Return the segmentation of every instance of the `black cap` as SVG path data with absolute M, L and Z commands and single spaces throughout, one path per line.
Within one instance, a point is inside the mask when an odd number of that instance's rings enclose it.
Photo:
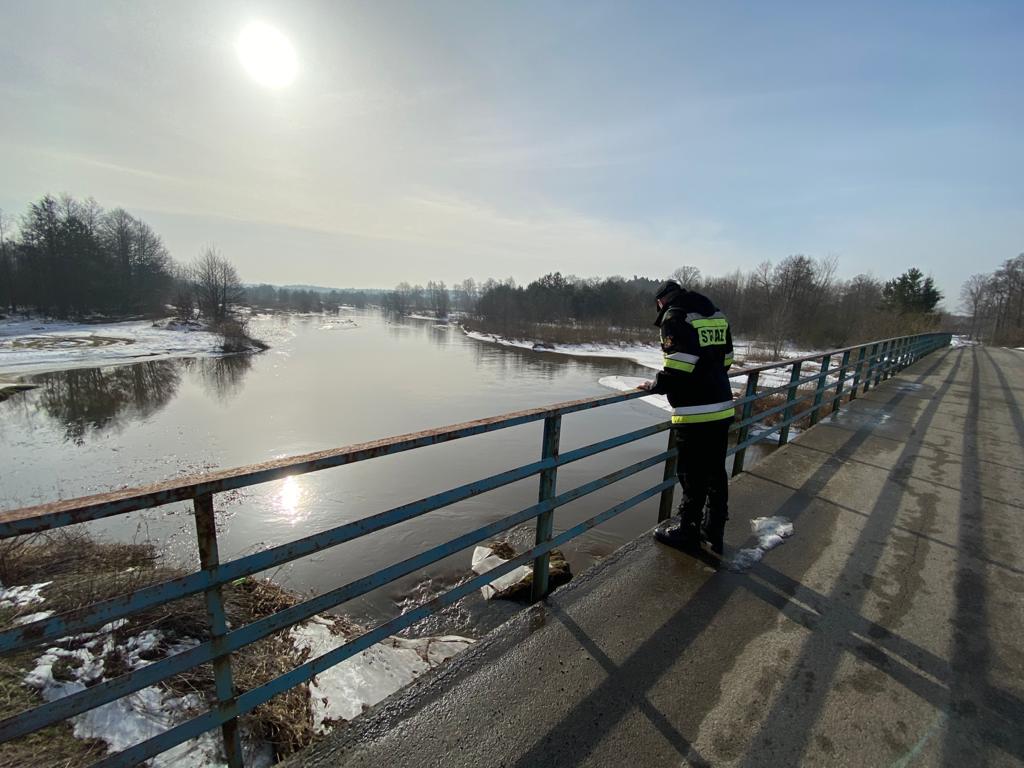
M 659 286 L 655 296 L 655 300 L 661 300 L 668 301 L 677 293 L 682 291 L 682 288 L 679 283 L 674 280 L 667 280 Z
M 682 293 L 683 289 L 675 280 L 668 280 L 661 284 L 658 289 L 655 296 L 656 302 L 660 301 L 664 304 L 659 309 L 654 325 L 660 327 L 672 301 Z

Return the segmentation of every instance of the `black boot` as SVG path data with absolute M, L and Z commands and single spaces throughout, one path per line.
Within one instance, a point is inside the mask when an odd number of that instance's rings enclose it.
M 700 532 L 699 527 L 696 523 L 683 521 L 673 518 L 662 523 L 655 528 L 654 533 L 655 539 L 663 544 L 687 551 L 697 552 L 700 548 Z
M 704 537 L 712 551 L 717 555 L 722 556 L 724 548 L 724 538 L 725 520 L 717 520 L 708 520 L 704 532 Z

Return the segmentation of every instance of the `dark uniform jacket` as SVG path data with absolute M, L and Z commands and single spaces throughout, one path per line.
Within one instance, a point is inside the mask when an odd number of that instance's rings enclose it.
M 733 361 L 733 345 L 727 317 L 704 295 L 690 291 L 683 291 L 660 313 L 657 324 L 661 327 L 661 341 L 664 358 L 664 369 L 657 374 L 651 392 L 666 395 L 673 408 L 672 423 L 678 425 L 727 419 L 734 416 L 731 387 L 727 373 Z

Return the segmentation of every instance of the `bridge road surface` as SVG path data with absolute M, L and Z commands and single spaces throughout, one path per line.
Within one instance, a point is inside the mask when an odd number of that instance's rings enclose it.
M 512 768 L 543 766 L 1024 766 L 1024 352 L 962 347 L 933 353 L 807 432 L 733 482 L 726 557 L 751 544 L 749 519 L 780 514 L 794 521 L 795 535 L 745 574 L 719 570 L 642 536 L 484 639 L 474 647 L 293 759 L 290 766 L 501 766 Z M 655 515 L 652 503 L 631 512 Z

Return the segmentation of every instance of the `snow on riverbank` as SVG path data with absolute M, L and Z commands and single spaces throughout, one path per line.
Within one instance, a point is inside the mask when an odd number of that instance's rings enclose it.
M 617 358 L 629 360 L 652 370 L 661 370 L 663 366 L 663 354 L 660 346 L 652 344 L 601 343 L 551 344 L 525 339 L 510 339 L 498 335 L 462 329 L 465 335 L 475 340 L 539 352 L 545 352 L 572 356 Z M 746 355 L 759 351 L 756 344 L 737 338 L 734 342 L 734 364 L 731 370 L 734 374 L 745 367 L 754 367 L 765 363 L 744 360 Z M 790 371 L 789 366 L 760 372 L 759 383 L 761 388 L 783 386 L 789 383 Z M 813 361 L 807 361 L 802 364 L 802 376 L 807 376 L 820 371 L 820 364 Z M 817 354 L 813 351 L 787 348 L 785 354 L 789 359 Z M 745 377 L 735 376 L 731 381 L 733 391 L 742 392 L 745 386 Z M 830 379 L 835 380 L 834 374 Z
M 468 337 L 476 340 L 540 352 L 545 352 L 575 356 L 616 358 L 630 360 L 642 366 L 657 370 L 662 369 L 663 357 L 660 347 L 655 345 L 635 344 L 596 343 L 578 344 L 546 344 L 528 340 L 517 340 L 475 331 L 463 330 Z
M 464 637 L 450 636 L 409 639 L 394 636 L 378 643 L 316 676 L 309 686 L 315 731 L 319 734 L 327 731 L 331 721 L 353 719 L 369 708 L 471 645 L 473 641 Z M 311 658 L 318 657 L 346 643 L 349 638 L 337 632 L 331 619 L 317 617 L 290 630 L 292 640 L 298 649 L 308 651 Z
M 171 322 L 160 324 L 149 321 L 134 321 L 90 324 L 32 319 L 28 320 L 0 319 L 0 374 L 27 374 L 86 367 L 104 366 L 175 357 L 196 357 L 220 355 L 223 343 L 222 336 L 202 329 L 195 323 L 183 324 Z

